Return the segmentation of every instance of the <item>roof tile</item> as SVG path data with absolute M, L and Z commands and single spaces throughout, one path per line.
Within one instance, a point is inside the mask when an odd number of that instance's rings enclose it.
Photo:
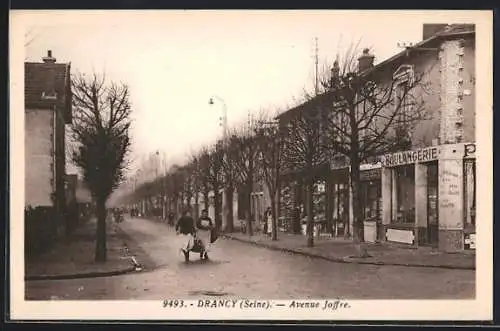
M 71 118 L 71 107 L 69 79 L 70 71 L 70 65 L 61 63 L 33 63 L 27 62 L 25 65 L 25 108 L 50 108 L 55 104 L 57 108 L 65 114 L 67 118 Z M 55 95 L 56 99 L 55 101 L 48 98 L 44 100 L 43 95 L 50 96 Z

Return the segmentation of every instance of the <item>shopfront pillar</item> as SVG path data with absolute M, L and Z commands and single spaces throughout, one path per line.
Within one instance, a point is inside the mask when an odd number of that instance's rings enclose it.
M 392 206 L 392 172 L 390 168 L 382 168 L 381 173 L 381 184 L 382 206 L 382 225 L 385 226 L 391 224 Z
M 397 175 L 396 171 L 392 168 L 391 169 L 391 218 L 391 222 L 395 219 L 398 213 L 398 207 L 397 203 L 398 199 L 398 193 L 397 182 L 398 182 L 396 177 Z
M 237 224 L 239 220 L 238 215 L 238 191 L 235 189 L 233 193 L 232 200 L 233 198 L 233 224 L 235 225 Z
M 427 208 L 427 164 L 417 163 L 415 165 L 415 229 L 416 245 L 421 244 L 425 242 L 426 238 L 427 219 L 428 215 Z
M 451 252 L 463 250 L 464 245 L 463 230 L 463 150 L 463 146 L 458 145 L 442 145 L 439 163 L 439 186 L 438 190 L 439 198 L 439 250 Z

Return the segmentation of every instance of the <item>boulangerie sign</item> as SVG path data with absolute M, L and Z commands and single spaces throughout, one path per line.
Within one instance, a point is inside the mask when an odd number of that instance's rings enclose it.
M 417 150 L 400 152 L 386 155 L 381 158 L 381 162 L 383 166 L 388 167 L 417 163 L 418 162 L 427 162 L 437 160 L 439 156 L 439 147 L 431 147 L 429 148 L 419 149 Z

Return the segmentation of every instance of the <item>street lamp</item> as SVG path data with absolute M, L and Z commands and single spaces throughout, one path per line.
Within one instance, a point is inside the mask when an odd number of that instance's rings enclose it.
M 215 100 L 217 100 L 222 103 L 223 107 L 223 114 L 221 118 L 220 118 L 222 121 L 221 126 L 222 124 L 223 134 L 223 140 L 225 143 L 227 136 L 227 106 L 225 102 L 221 97 L 214 95 L 209 100 L 209 105 L 213 105 L 215 104 Z

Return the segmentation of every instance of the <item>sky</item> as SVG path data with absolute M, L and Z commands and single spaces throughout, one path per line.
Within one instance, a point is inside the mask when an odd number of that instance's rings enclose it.
M 158 150 L 167 164 L 182 163 L 190 152 L 215 141 L 222 133 L 219 121 L 225 103 L 227 109 L 229 126 L 246 121 L 249 113 L 283 111 L 300 100 L 304 89 L 312 91 L 314 79 L 315 38 L 318 38 L 318 57 L 320 65 L 333 62 L 337 54 L 343 54 L 349 46 L 359 41 L 360 53 L 362 48 L 369 47 L 375 56 L 375 63 L 382 61 L 402 50 L 397 44 L 422 41 L 422 23 L 454 23 L 439 16 L 421 12 L 318 11 L 134 11 L 110 12 L 88 11 L 40 12 L 33 14 L 26 31 L 32 41 L 25 49 L 25 60 L 39 62 L 49 48 L 58 62 L 71 62 L 71 72 L 105 72 L 108 79 L 128 83 L 130 90 L 133 109 L 133 123 L 132 132 L 134 169 L 144 167 L 144 158 Z M 208 101 L 212 96 L 216 96 L 213 106 Z

